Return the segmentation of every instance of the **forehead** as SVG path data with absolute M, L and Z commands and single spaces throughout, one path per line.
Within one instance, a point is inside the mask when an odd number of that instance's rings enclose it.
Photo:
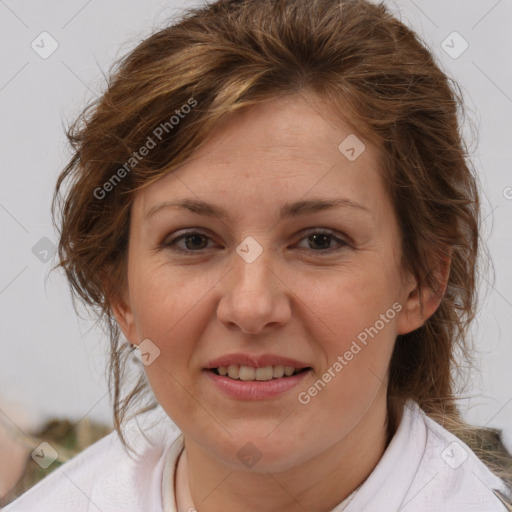
M 278 208 L 277 203 L 314 197 L 346 197 L 357 203 L 374 203 L 383 192 L 383 185 L 379 170 L 379 154 L 377 148 L 361 137 L 341 118 L 332 114 L 329 104 L 316 97 L 297 95 L 274 100 L 231 115 L 221 122 L 203 146 L 197 150 L 187 162 L 157 182 L 139 192 L 135 199 L 135 206 L 139 214 L 145 214 L 159 202 L 175 198 L 194 197 L 204 200 L 213 199 L 241 207 Z

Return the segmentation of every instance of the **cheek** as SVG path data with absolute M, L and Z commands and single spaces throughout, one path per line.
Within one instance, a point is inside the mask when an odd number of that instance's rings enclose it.
M 131 292 L 135 305 L 137 327 L 140 335 L 151 338 L 152 337 L 161 343 L 170 341 L 178 337 L 176 333 L 180 332 L 184 326 L 190 327 L 191 319 L 204 309 L 202 300 L 215 283 L 210 284 L 207 275 L 198 279 L 189 273 L 184 274 L 175 268 L 171 269 L 167 263 L 152 267 L 140 266 L 145 270 L 133 277 Z
M 382 267 L 377 270 L 374 265 L 355 271 L 353 267 L 343 275 L 339 275 L 337 280 L 320 283 L 310 290 L 308 302 L 310 310 L 304 309 L 303 314 L 310 318 L 311 336 L 317 346 L 316 351 L 320 347 L 323 354 L 320 367 L 313 382 L 300 390 L 303 401 L 315 402 L 314 408 L 329 411 L 334 407 L 345 411 L 347 418 L 359 417 L 386 380 L 387 369 L 396 337 L 397 310 L 401 306 L 395 301 L 396 287 L 392 273 L 386 273 Z M 317 411 L 320 429 L 322 421 L 331 421 L 329 415 Z M 311 310 L 318 313 L 318 318 L 311 314 Z M 311 417 L 312 422 L 318 421 Z
M 396 336 L 397 311 L 401 306 L 395 299 L 397 286 L 392 272 L 386 273 L 384 268 L 372 265 L 356 271 L 352 268 L 334 281 L 319 282 L 309 290 L 306 302 L 308 306 L 302 312 L 309 320 L 303 324 L 312 327 L 310 332 L 315 344 L 323 351 L 322 365 L 312 380 L 299 390 L 299 400 L 306 414 L 312 413 L 308 421 L 318 429 L 324 428 L 326 423 L 337 423 L 348 430 L 353 420 L 360 417 L 385 383 L 388 366 Z M 334 409 L 344 411 L 343 418 L 333 419 L 330 412 Z
M 394 325 L 396 321 L 396 308 L 392 308 L 398 296 L 397 276 L 392 270 L 381 267 L 377 267 L 376 264 L 347 269 L 327 276 L 322 280 L 316 280 L 313 287 L 311 279 L 306 279 L 300 282 L 300 298 L 305 307 L 303 313 L 311 318 L 311 325 L 315 325 L 315 333 L 331 345 L 335 350 L 343 349 L 351 340 L 356 339 L 362 333 L 360 338 L 364 338 L 365 329 L 369 329 L 376 324 L 379 331 L 390 331 L 389 327 Z M 381 315 L 385 316 L 383 327 Z
M 190 397 L 184 389 L 192 389 L 198 376 L 192 372 L 192 362 L 200 340 L 205 337 L 204 331 L 215 314 L 215 301 L 211 299 L 215 291 L 219 278 L 216 274 L 205 272 L 199 277 L 189 269 L 183 270 L 172 268 L 167 263 L 152 267 L 145 265 L 145 271 L 134 278 L 132 291 L 135 298 L 136 323 L 139 339 L 149 339 L 159 348 L 159 357 L 151 364 L 144 368 L 157 399 L 173 409 L 189 410 L 193 403 L 189 403 Z M 168 403 L 172 397 L 172 404 Z

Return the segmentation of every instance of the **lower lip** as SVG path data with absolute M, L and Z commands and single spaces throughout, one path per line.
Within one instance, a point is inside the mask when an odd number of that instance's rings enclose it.
M 273 398 L 278 396 L 298 385 L 313 370 L 307 370 L 292 376 L 269 380 L 270 381 L 246 381 L 230 379 L 229 377 L 218 375 L 212 371 L 203 370 L 209 378 L 213 381 L 220 391 L 232 398 L 246 400 L 263 400 Z

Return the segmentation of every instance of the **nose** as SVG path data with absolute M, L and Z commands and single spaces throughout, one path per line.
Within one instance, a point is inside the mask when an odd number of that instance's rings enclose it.
M 249 263 L 236 253 L 233 256 L 234 262 L 231 270 L 223 281 L 222 295 L 217 308 L 217 318 L 230 329 L 239 328 L 243 333 L 257 334 L 266 329 L 282 326 L 289 322 L 291 315 L 290 297 L 291 293 L 286 283 L 279 274 L 279 265 L 272 264 L 269 251 L 264 251 L 257 259 Z

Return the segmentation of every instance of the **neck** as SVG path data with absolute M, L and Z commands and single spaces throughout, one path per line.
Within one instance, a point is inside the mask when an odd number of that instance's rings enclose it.
M 285 471 L 273 473 L 248 470 L 235 470 L 215 457 L 185 436 L 185 456 L 190 496 L 198 512 L 232 512 L 247 509 L 248 503 L 255 512 L 274 510 L 286 512 L 301 512 L 305 510 L 319 512 L 329 511 L 341 502 L 363 483 L 373 470 L 384 453 L 389 440 L 386 401 L 385 396 L 383 400 L 376 399 L 359 422 L 347 435 L 327 450 Z M 187 480 L 185 475 L 182 482 Z

